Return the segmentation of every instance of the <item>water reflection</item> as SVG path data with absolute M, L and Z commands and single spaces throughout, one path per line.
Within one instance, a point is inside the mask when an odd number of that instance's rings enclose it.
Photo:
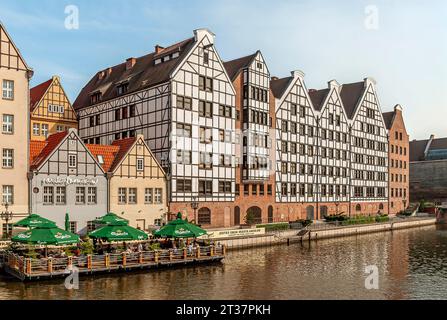
M 432 227 L 420 228 L 347 238 L 324 240 L 317 242 L 230 252 L 224 263 L 211 265 L 153 271 L 130 274 L 105 275 L 98 277 L 81 277 L 79 290 L 66 290 L 62 279 L 38 283 L 23 283 L 0 276 L 0 299 L 192 299 L 227 299 L 231 300 L 246 299 L 435 299 L 447 296 L 447 243 L 447 229 Z M 376 265 L 379 270 L 379 290 L 367 290 L 364 285 L 366 276 L 364 270 L 367 265 Z

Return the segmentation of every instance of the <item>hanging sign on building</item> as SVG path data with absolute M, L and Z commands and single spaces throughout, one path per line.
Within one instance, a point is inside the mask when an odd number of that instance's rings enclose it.
M 42 185 L 62 185 L 66 186 L 71 185 L 82 185 L 86 186 L 89 185 L 97 185 L 98 181 L 99 181 L 98 178 L 90 178 L 68 177 L 59 177 L 53 178 L 49 177 L 43 180 L 42 181 Z

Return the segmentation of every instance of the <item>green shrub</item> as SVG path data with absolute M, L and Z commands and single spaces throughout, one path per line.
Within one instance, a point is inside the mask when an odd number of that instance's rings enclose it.
M 92 255 L 94 253 L 94 249 L 93 244 L 91 241 L 86 241 L 81 243 L 81 254 L 86 255 Z

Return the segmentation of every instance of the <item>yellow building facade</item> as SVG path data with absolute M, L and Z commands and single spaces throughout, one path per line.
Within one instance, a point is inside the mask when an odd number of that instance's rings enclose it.
M 35 87 L 30 90 L 30 139 L 36 141 L 44 141 L 50 135 L 59 132 L 66 131 L 71 128 L 78 129 L 77 117 L 67 96 L 61 84 L 61 79 L 57 76 L 53 76 L 51 79 Z
M 111 146 L 88 144 L 87 146 L 97 159 L 107 173 L 109 186 L 108 204 L 109 206 L 108 210 L 128 220 L 130 225 L 143 230 L 147 230 L 156 225 L 160 225 L 166 221 L 168 208 L 167 199 L 167 185 L 166 174 L 158 162 L 145 142 L 143 135 L 136 135 L 138 136 L 114 141 Z
M 29 206 L 27 173 L 28 169 L 29 111 L 29 81 L 33 74 L 32 69 L 28 67 L 4 26 L 0 22 L 0 119 L 1 123 L 0 140 L 0 190 L 1 194 L 0 205 L 0 212 L 8 212 L 12 214 L 12 219 L 0 219 L 0 234 L 11 233 L 11 224 L 28 213 Z

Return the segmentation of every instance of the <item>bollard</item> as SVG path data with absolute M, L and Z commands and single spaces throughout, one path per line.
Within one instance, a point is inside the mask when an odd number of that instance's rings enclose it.
M 48 273 L 52 273 L 53 271 L 53 263 L 52 258 L 48 258 L 47 263 L 47 271 Z
M 92 257 L 93 256 L 89 255 L 87 257 L 87 268 L 90 269 L 92 268 Z
M 169 261 L 172 261 L 173 259 L 173 251 L 171 250 L 169 250 Z
M 109 267 L 110 265 L 110 259 L 109 254 L 105 254 L 104 257 L 104 259 L 105 267 Z
M 28 275 L 31 274 L 31 258 L 26 258 L 26 272 Z
M 197 245 L 197 258 L 200 258 L 200 247 L 201 246 Z
M 68 256 L 68 264 L 67 266 L 69 270 L 72 270 L 73 262 L 71 255 L 69 258 Z
M 122 266 L 125 267 L 126 267 L 127 261 L 127 253 L 123 252 L 125 253 L 122 253 Z
M 183 250 L 183 259 L 186 260 L 187 258 L 187 250 L 185 247 Z
M 214 246 L 210 246 L 210 257 L 213 257 L 214 255 Z
M 222 253 L 224 257 L 226 254 L 226 246 L 225 243 L 222 247 Z
M 155 263 L 158 263 L 159 261 L 159 255 L 158 251 L 155 251 L 155 254 L 154 259 Z
M 143 252 L 140 252 L 139 255 L 139 264 L 143 264 L 144 262 L 143 256 Z

